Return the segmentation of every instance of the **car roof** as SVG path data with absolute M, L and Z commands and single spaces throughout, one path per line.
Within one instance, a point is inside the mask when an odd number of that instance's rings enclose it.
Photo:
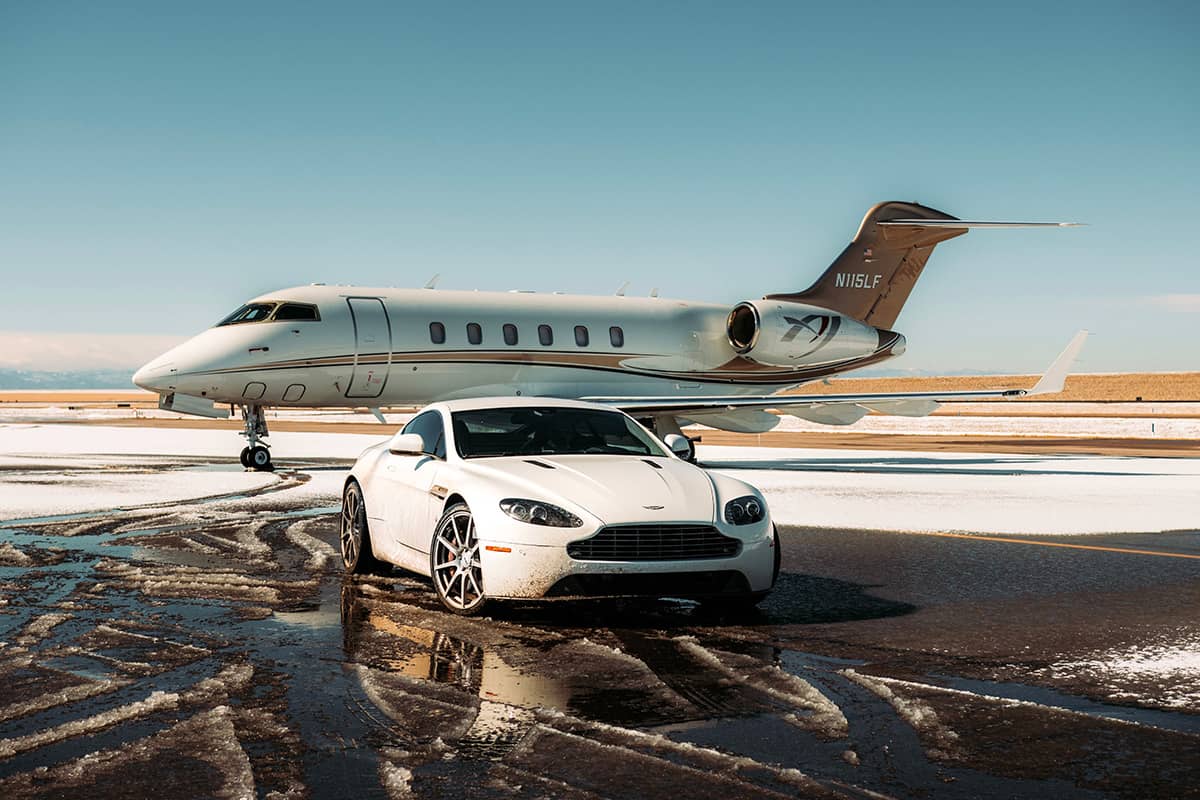
M 553 407 L 590 409 L 601 411 L 615 411 L 620 413 L 619 409 L 607 405 L 576 400 L 546 397 L 531 397 L 497 396 L 464 399 L 431 403 L 426 409 L 440 408 L 450 412 L 496 408 Z

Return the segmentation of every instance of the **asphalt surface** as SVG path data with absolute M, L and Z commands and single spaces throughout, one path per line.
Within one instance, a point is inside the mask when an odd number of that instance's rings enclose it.
M 463 619 L 441 611 L 425 580 L 398 572 L 353 581 L 343 578 L 337 556 L 337 508 L 302 491 L 311 478 L 345 468 L 313 461 L 258 492 L 195 501 L 0 523 L 0 798 L 92 796 L 574 798 L 705 797 L 1200 797 L 1200 533 L 1072 537 L 988 537 L 783 528 L 784 567 L 778 588 L 756 613 L 723 616 L 685 601 L 588 601 L 503 606 L 486 619 Z

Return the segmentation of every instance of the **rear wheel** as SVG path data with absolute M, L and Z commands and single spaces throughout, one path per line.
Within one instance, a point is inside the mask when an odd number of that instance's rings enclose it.
M 487 602 L 483 587 L 480 547 L 473 517 L 466 503 L 456 503 L 447 510 L 436 527 L 430 550 L 430 571 L 437 596 L 444 606 L 453 613 L 468 616 L 480 614 Z
M 343 564 L 347 572 L 353 574 L 364 574 L 379 571 L 383 564 L 374 556 L 371 545 L 369 527 L 361 488 L 357 482 L 351 481 L 344 490 L 342 506 L 340 540 Z

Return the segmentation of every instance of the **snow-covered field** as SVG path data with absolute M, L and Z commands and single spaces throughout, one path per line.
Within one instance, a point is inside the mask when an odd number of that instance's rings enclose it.
M 923 418 L 871 415 L 846 428 L 831 427 L 784 415 L 776 430 L 790 432 L 845 432 L 894 435 L 1029 436 L 1171 439 L 1196 439 L 1200 449 L 1200 403 L 958 403 L 945 405 L 938 414 Z M 95 408 L 85 406 L 12 404 L 0 407 L 0 423 L 21 424 L 84 420 L 92 422 L 138 417 L 156 419 L 179 419 L 180 415 L 155 409 Z M 272 410 L 267 413 L 268 421 L 339 423 L 375 423 L 375 418 L 368 413 L 345 410 Z M 413 416 L 408 413 L 389 413 L 385 417 L 390 424 L 403 424 Z
M 1200 459 L 1115 457 L 721 447 L 700 446 L 699 457 L 709 467 L 735 473 L 764 489 L 778 523 L 829 528 L 1041 534 L 1079 534 L 1200 529 Z M 241 441 L 229 431 L 42 424 L 6 424 L 0 432 L 0 519 L 96 510 L 258 489 L 274 479 L 268 475 L 242 471 L 235 459 Z M 271 438 L 275 457 L 285 468 L 290 460 L 329 458 L 350 461 L 381 437 L 361 434 L 277 432 Z M 306 492 L 338 499 L 341 471 L 315 471 Z M 215 459 L 216 464 L 184 465 L 181 459 Z

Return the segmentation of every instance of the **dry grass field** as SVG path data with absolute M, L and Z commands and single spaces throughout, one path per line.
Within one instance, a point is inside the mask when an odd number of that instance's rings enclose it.
M 1200 372 L 1174 373 L 1124 373 L 1078 374 L 1068 376 L 1063 394 L 1034 398 L 1025 398 L 1020 401 L 1047 400 L 1058 402 L 1200 402 Z M 808 384 L 795 391 L 807 394 L 823 394 L 861 392 L 946 391 L 981 390 L 1000 388 L 1031 388 L 1039 377 L 1035 375 L 1013 376 L 974 376 L 873 378 L 841 378 L 832 380 L 829 384 Z
M 1197 457 L 1200 447 L 1195 439 L 1097 438 L 1045 436 L 969 435 L 900 435 L 832 429 L 818 432 L 775 431 L 761 435 L 737 434 L 711 430 L 702 431 L 704 444 L 744 446 L 983 451 L 994 452 L 1184 456 Z M 1178 413 L 1162 408 L 1161 403 L 1200 403 L 1200 372 L 1180 373 L 1082 374 L 1068 377 L 1064 393 L 1037 399 L 1052 401 L 1050 406 L 1030 406 L 1023 415 L 1008 401 L 949 406 L 934 413 L 961 416 L 1077 416 L 1076 412 L 1059 404 L 1072 402 L 1102 404 L 1079 406 L 1078 416 L 1152 417 L 1196 417 L 1195 405 L 1179 407 Z M 965 377 L 853 378 L 833 380 L 830 385 L 810 384 L 796 390 L 805 394 L 867 392 L 972 390 L 1032 386 L 1037 376 L 969 376 Z M 141 391 L 65 391 L 0 391 L 0 406 L 49 407 L 76 409 L 119 408 L 156 409 L 157 396 Z M 171 418 L 132 415 L 70 421 L 88 424 L 174 428 L 208 428 L 240 430 L 240 419 L 216 420 L 191 417 Z M 331 431 L 386 435 L 398 427 L 378 425 L 363 409 L 362 421 L 271 418 L 272 431 Z M 1139 399 L 1146 404 L 1144 413 L 1127 405 L 1105 409 L 1104 403 L 1136 403 Z
M 1072 375 L 1067 378 L 1065 391 L 1059 395 L 1025 398 L 1018 402 L 1045 400 L 1062 402 L 1200 402 L 1200 371 L 1173 373 L 1113 373 Z M 1007 376 L 979 376 L 856 378 L 852 377 L 833 379 L 830 384 L 810 383 L 796 389 L 794 393 L 825 394 L 863 392 L 956 391 L 1034 386 L 1037 375 Z M 120 403 L 142 408 L 157 406 L 157 396 L 151 393 L 132 390 L 0 391 L 0 403 L 16 403 L 34 405 L 79 405 L 112 407 Z

